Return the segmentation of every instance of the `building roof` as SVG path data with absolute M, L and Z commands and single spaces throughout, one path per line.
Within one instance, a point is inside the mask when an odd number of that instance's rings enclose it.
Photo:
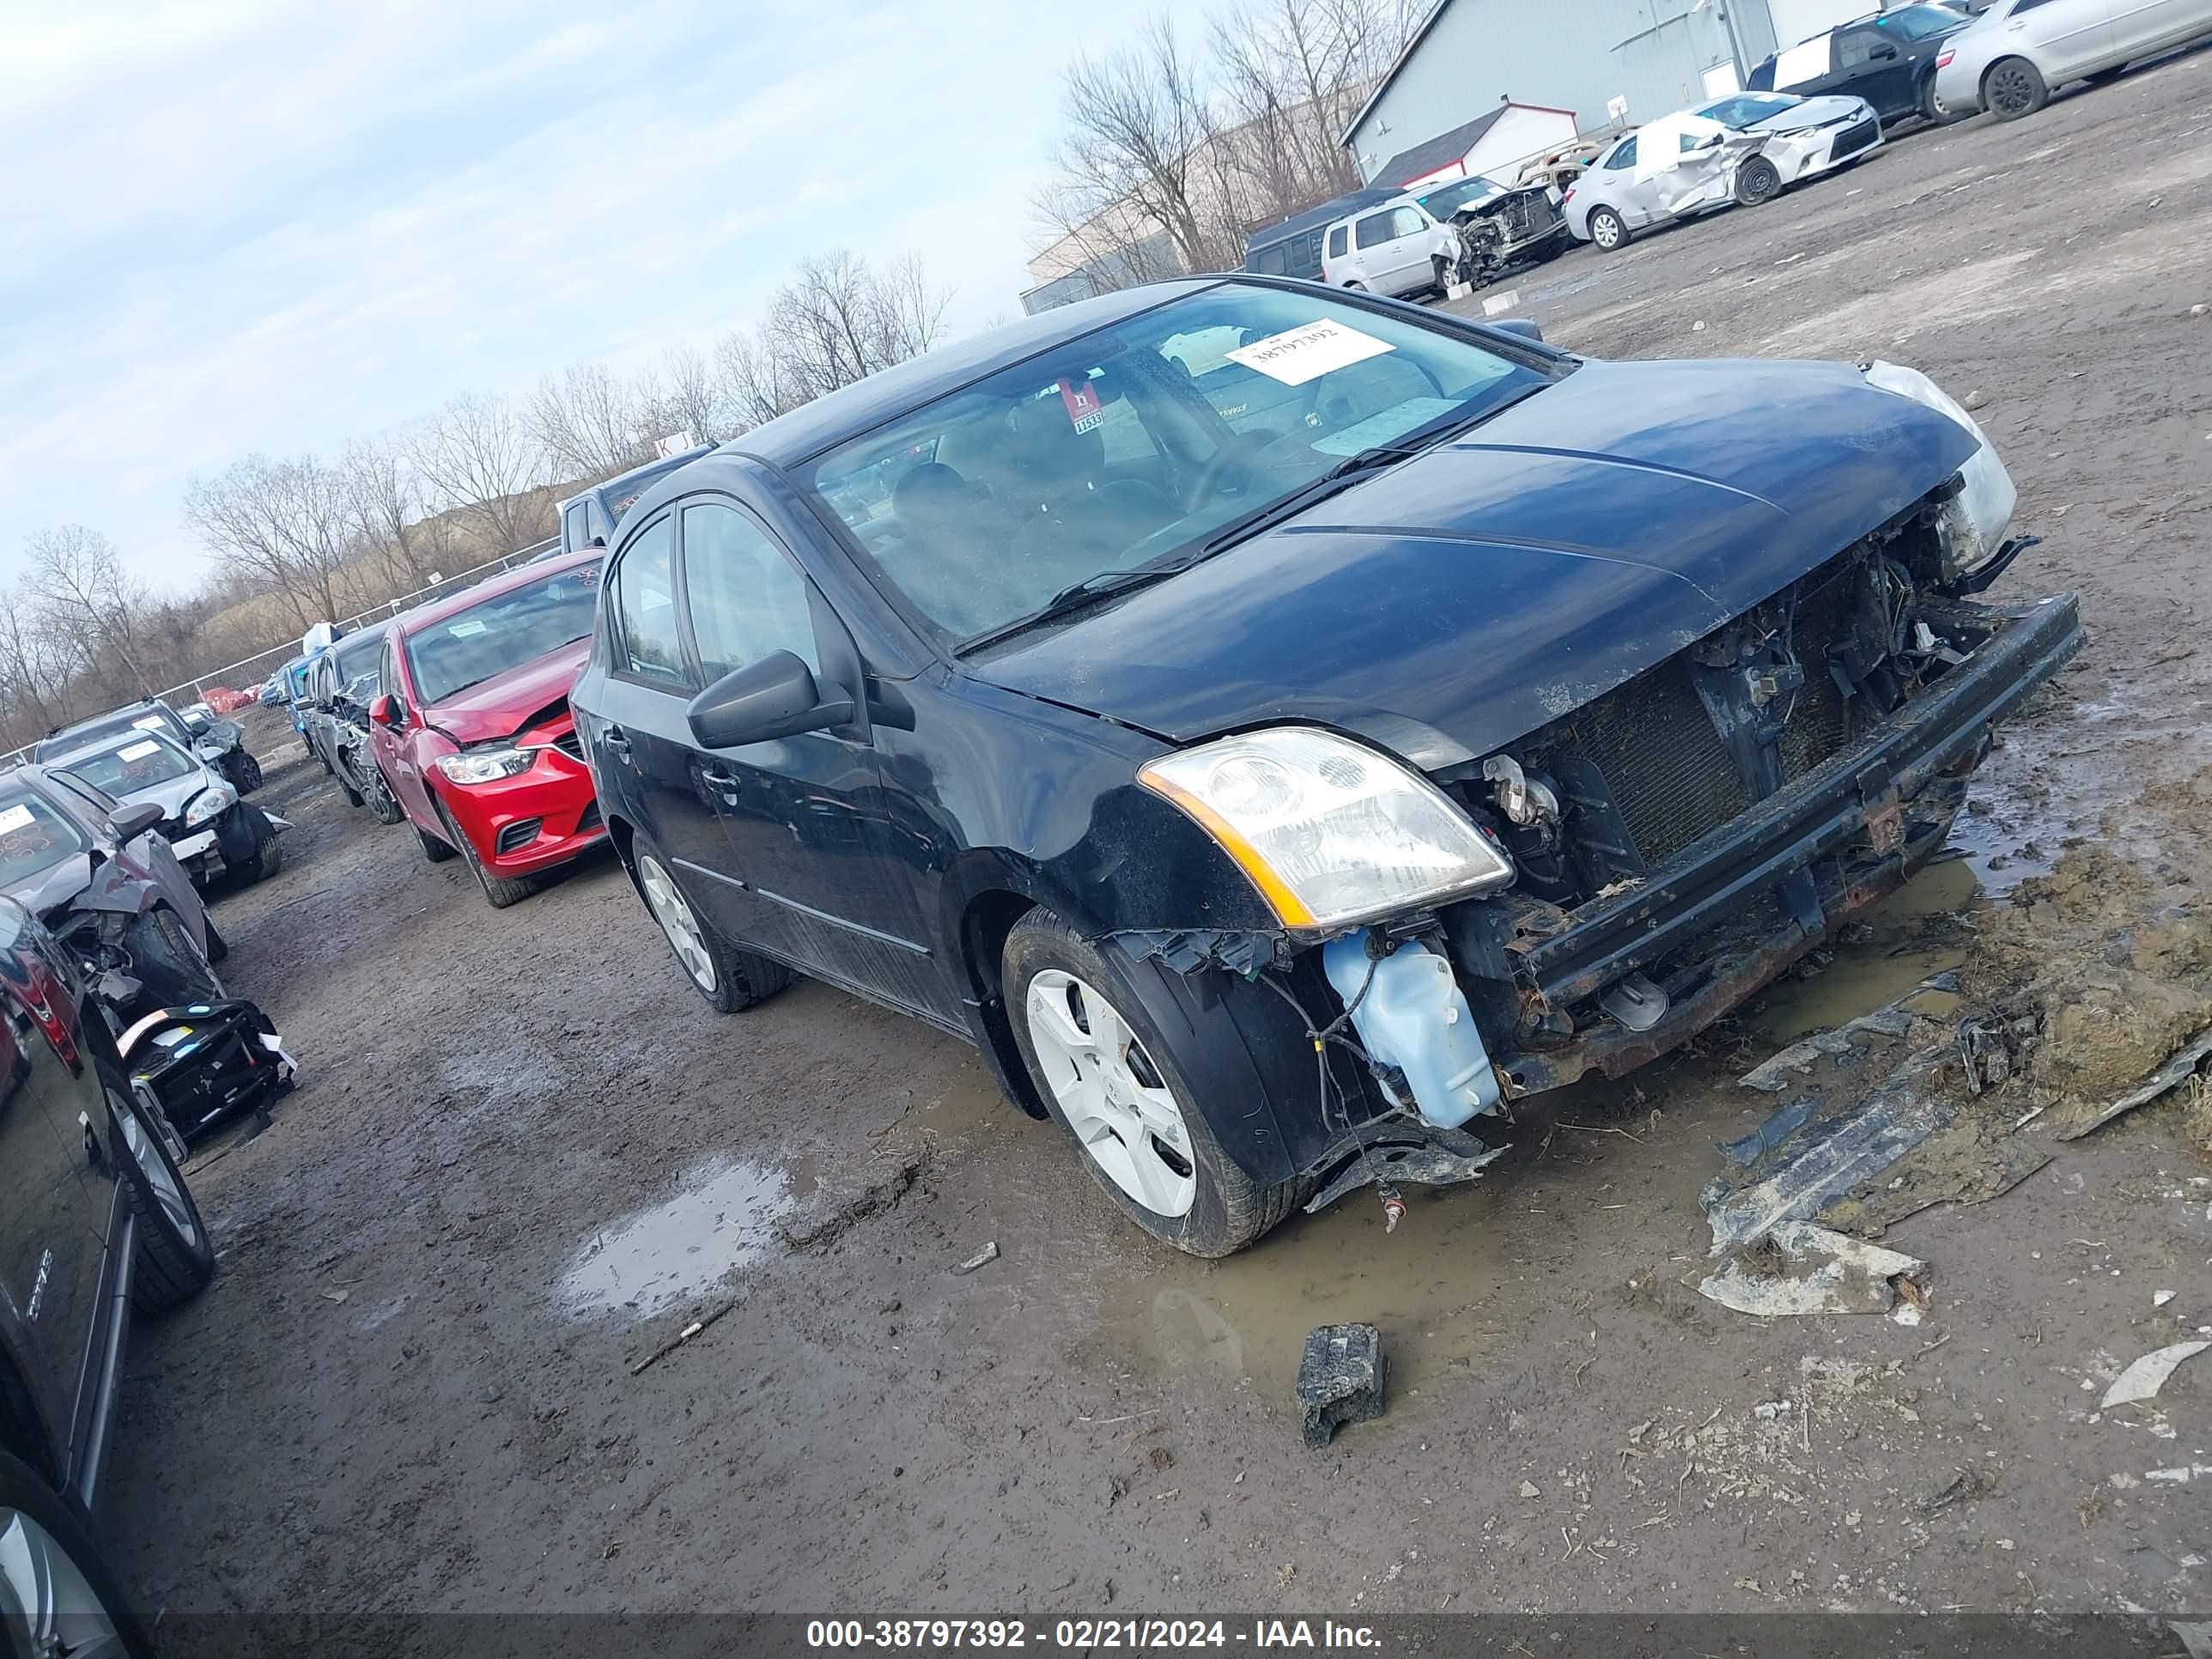
M 1502 117 L 1510 103 L 1502 101 L 1477 118 L 1392 157 L 1376 171 L 1376 179 L 1400 185 L 1425 176 L 1446 165 L 1462 161 L 1478 142 Z

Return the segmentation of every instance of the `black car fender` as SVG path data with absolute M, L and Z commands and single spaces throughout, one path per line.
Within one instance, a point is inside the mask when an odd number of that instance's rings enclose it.
M 155 882 L 136 875 L 110 859 L 97 861 L 87 884 L 76 896 L 72 908 L 135 918 L 155 909 L 163 895 Z

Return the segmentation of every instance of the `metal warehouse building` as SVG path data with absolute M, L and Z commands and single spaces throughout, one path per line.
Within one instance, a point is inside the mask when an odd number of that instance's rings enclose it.
M 1635 125 L 1733 88 L 1766 55 L 1855 15 L 1875 11 L 1880 0 L 1440 0 L 1345 135 L 1364 178 L 1372 179 L 1392 158 L 1463 125 L 1505 100 L 1573 111 L 1580 130 L 1593 132 L 1621 119 Z

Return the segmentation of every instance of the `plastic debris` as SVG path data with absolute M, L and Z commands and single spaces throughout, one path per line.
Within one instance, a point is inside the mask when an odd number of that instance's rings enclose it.
M 2154 1398 L 2180 1364 L 2212 1347 L 2212 1341 L 2198 1340 L 2172 1345 L 2143 1355 L 2130 1364 L 2106 1390 L 2100 1402 L 2100 1409 L 2110 1409 L 2117 1406 Z
M 1377 1329 L 1368 1323 L 1316 1327 L 1306 1339 L 1296 1389 L 1304 1410 L 1303 1435 L 1308 1447 L 1327 1447 L 1341 1424 L 1379 1418 L 1384 1412 L 1387 1366 Z
M 972 1256 L 953 1267 L 951 1271 L 956 1275 L 963 1276 L 973 1273 L 999 1258 L 1000 1252 L 996 1241 L 990 1241 Z
M 2116 1100 L 2087 1121 L 2062 1132 L 2057 1138 L 2063 1140 L 2077 1139 L 2175 1087 L 2212 1057 L 2212 1028 L 2208 1028 L 2171 1057 L 2138 1088 Z
M 2174 1299 L 2176 1293 L 2169 1290 L 2160 1290 L 2154 1292 L 2153 1299 L 2154 1309 L 2160 1308 Z
M 1868 1243 L 1808 1222 L 1791 1221 L 1777 1225 L 1759 1243 L 1733 1252 L 1721 1267 L 1698 1283 L 1699 1293 L 1724 1307 L 1763 1317 L 1816 1314 L 1889 1313 L 1899 1301 L 1897 1280 L 1919 1280 L 1929 1273 L 1928 1264 L 1907 1255 Z
M 2167 1627 L 2181 1643 L 2188 1659 L 2212 1659 L 2212 1620 L 2190 1621 L 2168 1620 Z

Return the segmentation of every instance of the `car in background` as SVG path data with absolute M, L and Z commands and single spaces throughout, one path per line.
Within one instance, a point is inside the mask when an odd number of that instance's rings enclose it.
M 1856 98 L 1802 99 L 1788 94 L 1738 93 L 1658 119 L 1615 142 L 1566 193 L 1562 208 L 1571 233 L 1607 252 L 1617 251 L 1641 230 L 1728 207 L 1763 204 L 1790 186 L 1874 153 L 1884 143 L 1880 122 L 1871 106 Z
M 1945 39 L 1936 64 L 1935 94 L 1947 115 L 1961 116 L 1985 109 L 2000 119 L 2014 119 L 2042 109 L 2057 87 L 2077 78 L 2100 85 L 2117 78 L 2131 63 L 2212 35 L 2212 0 L 2151 0 L 2151 3 L 2108 4 L 2106 0 L 1999 0 L 1970 26 Z
M 599 483 L 560 502 L 558 548 L 537 556 L 535 562 L 605 544 L 613 536 L 624 512 L 646 489 L 686 464 L 711 452 L 712 446 L 701 445 L 652 461 Z
M 0 1211 L 0 1614 L 16 1652 L 43 1656 L 102 1654 L 146 1659 L 154 1650 L 89 1525 L 126 1376 L 124 1360 L 132 1313 L 161 1314 L 179 1306 L 209 1284 L 216 1267 L 207 1230 L 181 1169 L 183 1142 L 125 1077 L 112 1039 L 73 961 L 19 903 L 0 898 L 0 1169 L 6 1171 L 9 1201 Z
M 370 702 L 370 742 L 375 765 L 432 863 L 463 855 L 494 908 L 511 905 L 536 890 L 542 874 L 603 843 L 606 833 L 569 708 L 568 693 L 589 647 L 603 550 L 526 564 L 398 618 L 385 635 L 375 695 Z
M 198 704 L 179 712 L 161 699 L 148 699 L 52 732 L 34 746 L 32 758 L 46 762 L 84 746 L 90 741 L 130 730 L 161 731 L 180 745 L 215 765 L 240 793 L 251 793 L 263 781 L 260 766 L 246 748 L 242 726 Z
M 219 998 L 224 994 L 214 967 L 228 951 L 191 878 L 161 832 L 161 808 L 151 804 L 127 805 L 68 773 L 31 763 L 0 774 L 0 892 L 38 919 L 96 979 L 111 968 L 137 981 L 137 991 L 106 999 L 126 1020 L 161 1007 Z
M 179 863 L 203 890 L 225 872 L 248 884 L 276 872 L 281 862 L 280 831 L 289 825 L 240 798 L 234 788 L 196 755 L 181 747 L 163 731 L 128 729 L 52 757 L 46 765 L 123 804 L 149 803 L 161 810 L 160 829 Z
M 713 1007 L 738 1009 L 805 974 L 973 1041 L 1014 1103 L 1060 1123 L 1107 1194 L 1152 1236 L 1198 1255 L 1225 1255 L 1306 1206 L 1422 1159 L 1465 1177 L 1496 1152 L 1500 1109 L 1595 1071 L 1618 1077 L 1691 1039 L 1902 883 L 1943 846 L 1993 726 L 2080 647 L 2072 599 L 1972 600 L 2018 557 L 2012 483 L 1970 416 L 1923 374 L 1887 363 L 1593 362 L 1471 319 L 1290 280 L 1202 277 L 1058 307 L 916 358 L 756 428 L 641 498 L 609 554 L 598 623 L 571 702 L 616 848 L 686 979 Z M 845 480 L 914 454 L 884 515 L 844 516 Z
M 1340 218 L 1326 227 L 1322 260 L 1322 279 L 1329 285 L 1398 297 L 1442 290 L 1450 283 L 1461 254 L 1460 239 L 1453 228 L 1438 222 L 1410 195 L 1398 195 L 1370 210 Z
M 1463 228 L 1478 220 L 1486 221 L 1497 231 L 1485 262 L 1492 270 L 1526 261 L 1551 259 L 1573 245 L 1558 207 L 1559 191 L 1544 184 L 1508 185 L 1482 175 L 1472 175 L 1415 193 L 1413 198 L 1431 218 L 1461 234 L 1463 256 L 1471 252 Z M 1473 274 L 1462 269 L 1454 273 L 1462 281 Z
M 1395 187 L 1364 186 L 1249 233 L 1243 269 L 1251 273 L 1318 282 L 1322 280 L 1322 248 L 1327 227 L 1344 216 L 1389 200 L 1401 192 Z
M 311 665 L 308 675 L 310 702 L 305 712 L 307 743 L 337 781 L 349 803 L 356 807 L 375 799 L 380 821 L 397 823 L 398 814 L 368 750 L 368 707 L 376 692 L 384 635 L 392 623 L 388 620 L 362 627 L 341 637 Z
M 285 668 L 280 667 L 264 682 L 255 694 L 257 702 L 263 706 L 273 706 L 285 702 Z
M 1935 102 L 1934 79 L 1942 41 L 1967 26 L 1970 19 L 1946 5 L 1914 4 L 1841 24 L 1771 55 L 1753 68 L 1746 80 L 1749 90 L 1793 93 L 1807 98 L 1837 95 L 1865 100 L 1886 125 L 1916 115 L 1936 121 L 1944 118 Z
M 1522 163 L 1516 179 L 1518 185 L 1540 185 L 1563 193 L 1613 142 L 1610 137 L 1579 138 L 1565 146 L 1556 146 Z

